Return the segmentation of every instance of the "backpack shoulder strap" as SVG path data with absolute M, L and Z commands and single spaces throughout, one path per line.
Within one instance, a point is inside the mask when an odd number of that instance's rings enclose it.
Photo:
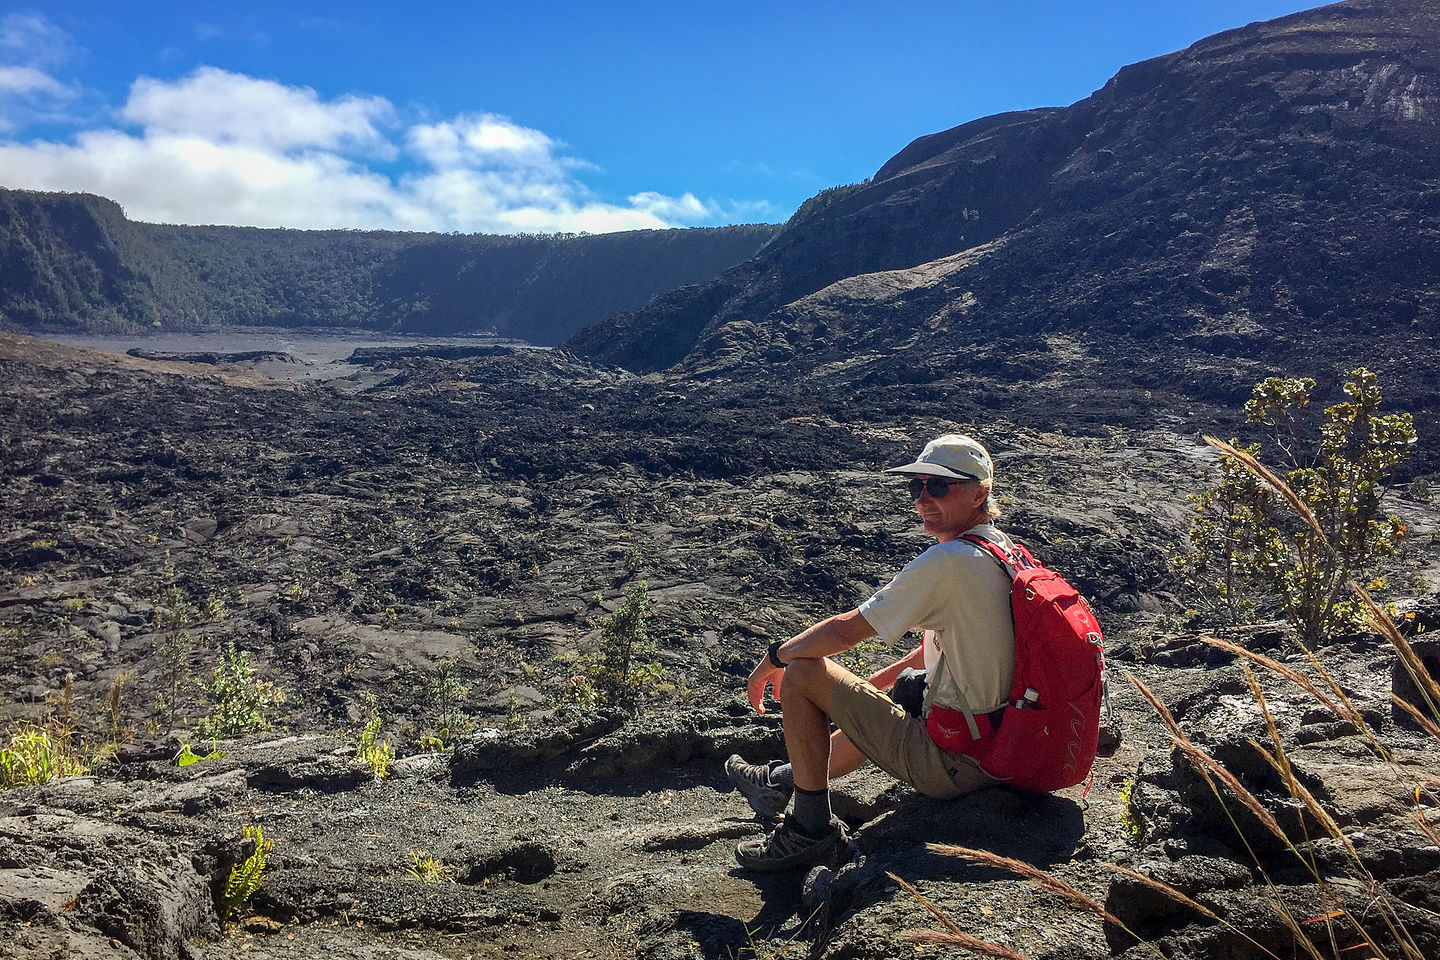
M 1038 565 L 1028 550 L 1019 543 L 1014 544 L 1015 549 L 1013 554 L 991 540 L 972 534 L 962 534 L 961 539 L 983 549 L 999 562 L 1013 579 L 1022 569 Z

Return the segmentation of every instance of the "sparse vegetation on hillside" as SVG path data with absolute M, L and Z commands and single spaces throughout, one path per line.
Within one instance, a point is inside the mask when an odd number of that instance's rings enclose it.
M 348 230 L 313 231 L 152 224 L 128 221 L 118 204 L 97 196 L 0 190 L 0 322 L 20 330 L 124 332 L 264 325 L 399 329 L 428 334 L 491 331 L 536 343 L 553 344 L 610 314 L 639 307 L 670 289 L 706 280 L 752 255 L 775 230 L 765 225 L 594 235 L 450 235 Z
M 377 716 L 367 721 L 360 734 L 357 746 L 357 758 L 371 768 L 377 780 L 383 779 L 388 775 L 395 756 L 393 747 L 388 740 L 380 739 L 378 735 L 381 725 L 381 718 Z
M 432 702 L 434 706 L 434 731 L 429 740 L 429 745 L 440 748 L 450 746 L 456 738 L 470 731 L 474 726 L 474 721 L 464 709 L 470 690 L 469 685 L 463 682 L 456 671 L 457 659 L 447 657 L 439 660 L 426 680 L 432 695 Z
M 646 584 L 638 583 L 627 590 L 621 603 L 602 625 L 601 647 L 597 654 L 579 657 L 575 662 L 576 670 L 567 688 L 569 698 L 586 706 L 601 703 L 627 710 L 634 710 L 642 697 L 655 687 L 662 674 L 660 664 L 652 658 L 654 654 L 647 628 L 648 593 Z
M 54 722 L 46 724 L 21 723 L 11 730 L 7 745 L 0 748 L 0 789 L 46 783 L 56 778 L 82 775 L 90 769 L 82 751 L 73 744 L 70 732 L 62 726 Z

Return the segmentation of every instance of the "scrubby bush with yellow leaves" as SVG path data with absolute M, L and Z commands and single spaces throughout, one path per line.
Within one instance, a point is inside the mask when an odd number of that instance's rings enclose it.
M 1316 382 L 1309 378 L 1269 378 L 1257 384 L 1245 408 L 1247 422 L 1267 427 L 1270 443 L 1230 444 L 1238 457 L 1222 459 L 1220 483 L 1193 498 L 1195 506 L 1190 549 L 1177 559 L 1201 602 L 1223 610 L 1235 623 L 1272 611 L 1290 622 L 1307 644 L 1358 620 L 1357 603 L 1345 588 L 1348 581 L 1370 579 L 1376 560 L 1394 553 L 1407 529 L 1399 518 L 1382 507 L 1395 468 L 1410 458 L 1417 438 L 1410 413 L 1380 415 L 1381 392 L 1376 375 L 1364 368 L 1352 371 L 1341 402 L 1325 408 L 1318 419 L 1310 403 Z M 1283 485 L 1272 485 L 1243 463 L 1244 459 L 1283 463 Z M 1287 489 L 1293 501 L 1276 491 Z

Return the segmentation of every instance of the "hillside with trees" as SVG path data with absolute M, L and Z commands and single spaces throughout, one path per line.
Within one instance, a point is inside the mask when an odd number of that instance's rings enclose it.
M 229 326 L 345 327 L 430 334 L 485 332 L 551 345 L 615 312 L 638 309 L 673 288 L 705 281 L 754 254 L 776 230 L 768 225 L 642 231 L 597 235 L 459 235 L 343 230 L 317 231 L 147 224 L 127 219 L 120 205 L 99 196 L 0 189 L 0 329 L 28 332 L 128 332 L 145 329 L 195 330 Z

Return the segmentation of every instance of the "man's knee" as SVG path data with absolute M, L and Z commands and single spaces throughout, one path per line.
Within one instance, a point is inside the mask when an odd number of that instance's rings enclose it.
M 786 696 L 798 696 L 821 707 L 828 708 L 832 693 L 846 672 L 826 658 L 799 658 L 787 665 L 781 691 L 781 701 L 783 706 Z
M 782 690 L 811 688 L 818 683 L 823 683 L 827 677 L 826 668 L 826 660 L 822 658 L 799 658 L 792 661 L 786 666 Z

